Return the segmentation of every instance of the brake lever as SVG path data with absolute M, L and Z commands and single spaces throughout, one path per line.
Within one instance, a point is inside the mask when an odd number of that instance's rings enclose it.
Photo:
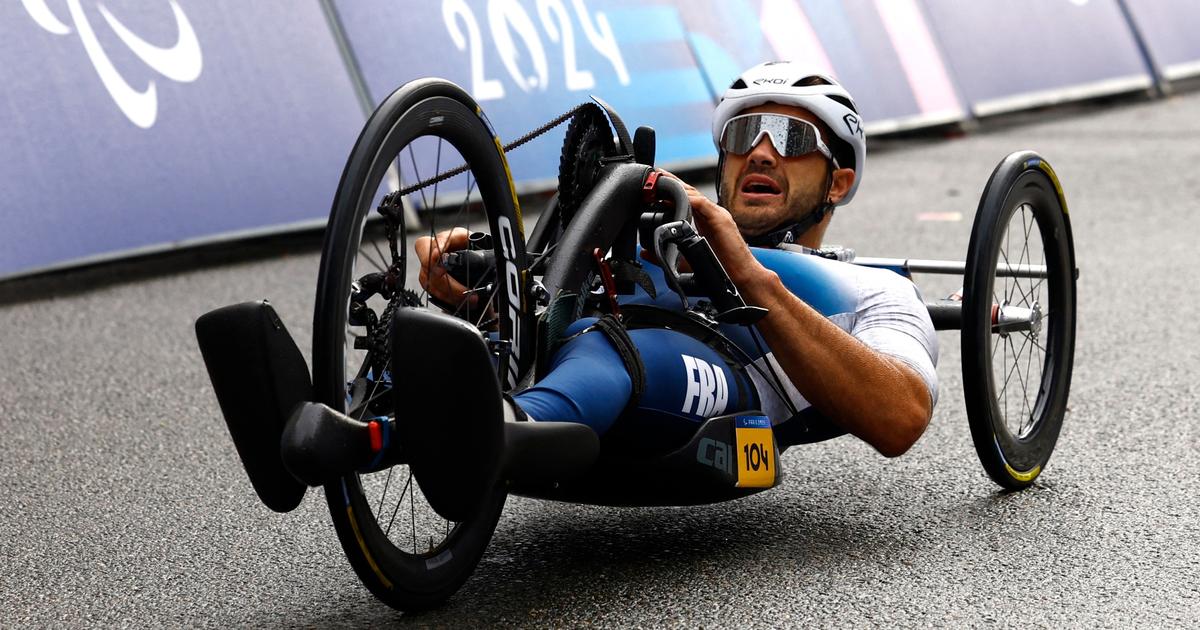
M 711 301 L 717 312 L 715 319 L 721 323 L 751 325 L 762 319 L 767 313 L 767 309 L 747 305 L 713 250 L 707 239 L 699 235 L 691 224 L 685 221 L 676 221 L 659 227 L 655 231 L 655 253 L 661 257 L 668 242 L 675 244 L 674 253 L 676 260 L 668 262 L 666 258 L 661 258 L 664 262 L 664 274 L 669 286 L 681 296 L 686 310 L 687 302 L 681 283 L 682 277 L 676 270 L 677 257 L 681 253 L 693 269 L 692 280 Z
M 659 225 L 654 231 L 652 240 L 655 255 L 660 263 L 666 281 L 670 289 L 680 297 L 684 309 L 688 308 L 687 296 L 680 284 L 680 277 L 677 268 L 679 249 L 676 243 L 683 235 L 683 226 L 691 226 L 684 221 L 675 221 Z

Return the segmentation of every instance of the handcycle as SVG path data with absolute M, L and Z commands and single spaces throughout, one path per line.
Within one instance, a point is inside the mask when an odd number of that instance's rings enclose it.
M 508 494 L 601 505 L 693 505 L 741 498 L 781 484 L 780 452 L 788 447 L 841 435 L 839 428 L 815 413 L 799 420 L 781 442 L 767 417 L 749 411 L 711 417 L 683 440 L 646 445 L 634 431 L 614 431 L 601 439 L 585 425 L 551 422 L 472 422 L 485 415 L 482 398 L 455 396 L 453 382 L 489 383 L 496 398 L 536 383 L 571 324 L 591 315 L 630 328 L 658 326 L 685 332 L 732 356 L 740 352 L 722 328 L 752 327 L 763 311 L 745 303 L 704 239 L 691 228 L 684 189 L 655 173 L 653 131 L 642 127 L 632 136 L 619 116 L 600 100 L 573 109 L 562 152 L 557 194 L 527 238 L 503 147 L 481 109 L 462 88 L 441 79 L 422 79 L 405 84 L 387 97 L 368 120 L 347 161 L 327 226 L 318 276 L 311 372 L 277 314 L 266 301 L 232 305 L 205 314 L 195 322 L 199 342 L 221 409 L 255 490 L 268 508 L 284 513 L 297 507 L 309 486 L 323 486 L 338 538 L 352 567 L 366 587 L 387 605 L 410 611 L 437 606 L 455 593 L 476 567 L 495 529 Z M 986 472 L 1004 489 L 1030 486 L 1050 459 L 1066 410 L 1073 361 L 1076 269 L 1066 198 L 1051 166 L 1033 151 L 1004 157 L 983 189 L 965 262 L 861 258 L 840 250 L 817 253 L 901 273 L 962 274 L 962 295 L 926 304 L 937 330 L 961 329 L 963 382 L 973 443 Z M 439 302 L 410 282 L 410 253 L 405 251 L 414 206 L 422 209 L 431 235 L 454 226 L 471 230 L 470 246 L 445 260 L 473 297 L 456 306 Z M 617 297 L 639 291 L 677 294 L 679 308 L 620 303 Z M 638 256 L 638 244 L 655 252 L 662 274 L 652 282 Z M 438 420 L 446 416 L 466 419 L 447 431 Z M 428 368 L 438 363 L 464 366 L 449 374 Z M 689 262 L 690 274 L 677 271 L 680 257 Z

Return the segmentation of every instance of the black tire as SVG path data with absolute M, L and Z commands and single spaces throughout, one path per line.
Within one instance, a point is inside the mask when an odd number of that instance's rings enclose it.
M 466 173 L 411 193 L 413 205 L 423 206 L 431 233 L 454 225 L 473 224 L 503 238 L 493 238 L 496 259 L 521 271 L 526 268 L 522 221 L 501 145 L 477 105 L 462 89 L 444 80 L 426 79 L 406 84 L 388 96 L 369 119 L 348 159 L 331 212 L 319 271 L 313 337 L 313 385 L 317 401 L 361 418 L 393 414 L 390 375 L 386 343 L 373 343 L 368 329 L 385 335 L 386 330 L 362 325 L 364 313 L 349 317 L 352 291 L 375 322 L 389 322 L 391 309 L 401 306 L 430 306 L 428 298 L 409 279 L 419 265 L 407 265 L 404 212 L 392 212 L 392 221 L 368 221 L 384 192 L 379 189 L 394 166 L 407 187 L 465 161 Z M 499 486 L 475 518 L 452 524 L 432 511 L 406 465 L 395 465 L 373 473 L 348 476 L 325 487 L 332 520 L 346 556 L 363 583 L 384 603 L 409 612 L 439 605 L 456 592 L 472 572 L 490 540 L 507 495 Z M 494 322 L 473 324 L 489 328 L 514 348 L 499 376 L 505 389 L 511 388 L 529 366 L 533 336 L 525 309 L 527 290 L 523 273 L 501 274 L 486 297 L 494 306 Z M 389 292 L 363 300 L 360 281 L 373 266 L 389 280 Z M 437 194 L 461 183 L 466 191 L 456 214 L 446 217 Z M 437 164 L 421 173 L 417 151 L 436 146 Z M 396 519 L 411 517 L 411 549 L 408 530 L 393 531 Z M 385 503 L 393 484 L 401 493 Z M 389 230 L 395 238 L 395 250 L 385 241 Z M 352 341 L 357 335 L 368 338 L 359 348 Z
M 1077 275 L 1069 216 L 1057 177 L 1048 163 L 1034 152 L 1017 152 L 1004 159 L 994 171 L 985 188 L 976 215 L 966 262 L 962 337 L 962 368 L 967 411 L 975 449 L 987 473 L 1002 487 L 1015 490 L 1032 484 L 1047 464 L 1059 436 L 1067 404 L 1073 364 Z M 1000 271 L 1008 265 L 1045 268 L 1044 277 L 1013 277 Z

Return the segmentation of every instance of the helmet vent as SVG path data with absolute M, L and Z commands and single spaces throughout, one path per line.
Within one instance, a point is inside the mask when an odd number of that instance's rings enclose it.
M 806 87 L 818 85 L 833 85 L 830 82 L 818 76 L 809 76 L 799 80 L 792 84 L 792 87 Z
M 731 85 L 729 89 L 745 89 L 748 87 L 743 79 L 739 78 Z
M 836 101 L 857 114 L 857 110 L 852 101 L 846 97 L 834 95 L 829 95 L 828 98 Z

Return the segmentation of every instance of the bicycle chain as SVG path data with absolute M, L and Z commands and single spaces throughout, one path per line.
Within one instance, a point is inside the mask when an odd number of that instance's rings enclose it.
M 546 133 L 574 116 L 584 108 L 594 105 L 593 103 L 581 103 L 570 110 L 502 147 L 504 152 L 507 153 Z M 402 196 L 427 187 L 464 172 L 468 169 L 468 165 L 464 164 L 405 188 L 401 189 L 392 194 Z

